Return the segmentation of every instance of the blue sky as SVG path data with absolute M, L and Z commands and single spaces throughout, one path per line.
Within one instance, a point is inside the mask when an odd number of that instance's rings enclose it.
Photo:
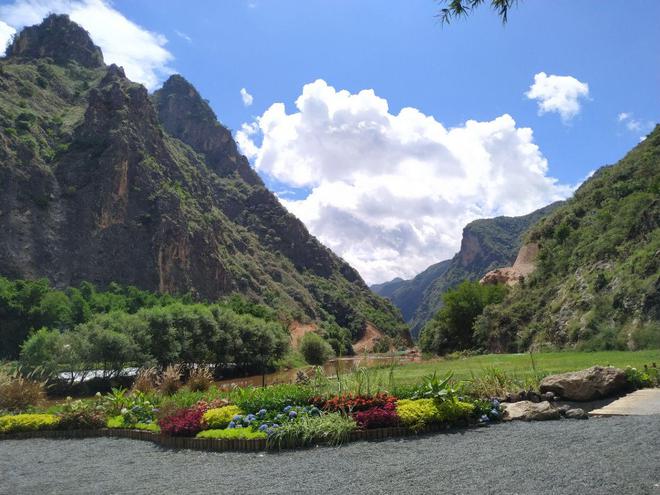
M 210 102 L 222 122 L 236 132 L 245 124 L 254 126 L 241 143 L 255 146 L 245 151 L 267 183 L 320 239 L 356 266 L 370 283 L 415 274 L 429 264 L 450 256 L 459 247 L 461 225 L 474 218 L 499 214 L 521 214 L 567 194 L 595 168 L 618 161 L 660 118 L 660 29 L 660 2 L 636 0 L 620 3 L 591 0 L 521 0 L 504 27 L 490 8 L 479 8 L 468 18 L 443 27 L 435 16 L 439 5 L 431 0 L 388 2 L 369 0 L 289 0 L 159 1 L 116 0 L 110 4 L 97 0 L 20 0 L 0 2 L 0 20 L 13 27 L 45 9 L 107 8 L 117 12 L 141 30 L 149 31 L 159 52 L 151 50 L 148 39 L 132 43 L 121 37 L 103 43 L 117 43 L 118 51 L 145 48 L 136 55 L 137 65 L 153 67 L 152 90 L 170 69 L 186 76 Z M 538 73 L 569 78 L 561 81 L 589 86 L 575 100 L 580 108 L 564 118 L 556 111 L 539 112 L 539 101 L 525 96 Z M 451 184 L 430 206 L 426 200 L 434 194 L 399 193 L 386 180 L 415 183 L 401 168 L 420 170 L 443 168 L 437 184 Z M 339 106 L 358 119 L 341 121 L 349 130 L 348 135 L 336 136 L 337 119 L 325 118 L 312 124 L 332 127 L 310 135 L 295 118 L 310 121 L 316 104 L 335 106 Z M 374 135 L 360 136 L 361 129 L 390 120 L 376 142 L 398 157 L 397 171 L 377 169 L 389 156 L 355 152 Z M 505 134 L 504 147 L 536 145 L 539 151 L 532 158 L 489 147 L 493 138 Z M 424 144 L 424 151 L 408 148 L 407 126 L 423 129 L 413 140 L 429 133 L 439 136 Z M 471 148 L 500 157 L 484 161 L 483 170 L 489 179 L 474 186 L 483 154 L 471 155 Z M 473 187 L 462 195 L 451 194 L 462 187 L 448 171 L 454 167 Z M 316 146 L 277 137 L 291 131 L 308 139 L 321 136 Z M 307 111 L 294 106 L 306 86 L 320 78 L 324 83 L 307 87 Z M 489 184 L 517 180 L 514 190 L 489 191 Z M 441 160 L 422 158 L 432 150 L 462 158 Z M 411 119 L 396 118 L 403 107 L 415 108 L 420 114 Z M 483 129 L 467 131 L 467 120 L 483 123 Z M 242 87 L 254 98 L 247 107 L 240 95 Z M 279 101 L 284 104 L 284 113 L 268 110 Z M 100 46 L 95 34 L 101 27 L 85 25 Z M 379 189 L 364 190 L 364 184 L 379 183 Z M 454 128 L 468 132 L 470 138 L 449 131 Z M 338 96 L 341 89 L 356 97 L 351 99 Z M 344 137 L 331 150 L 328 141 Z M 374 95 L 355 96 L 370 88 Z M 398 215 L 386 207 L 395 203 Z M 384 101 L 389 109 L 376 111 Z M 531 128 L 531 137 L 519 130 Z M 537 184 L 524 191 L 524 183 Z M 513 120 L 496 120 L 506 114 Z M 342 146 L 353 152 L 342 155 Z

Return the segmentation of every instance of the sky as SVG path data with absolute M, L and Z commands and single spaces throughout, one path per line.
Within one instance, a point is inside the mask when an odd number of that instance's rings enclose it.
M 16 29 L 36 23 L 50 12 L 66 13 L 85 28 L 103 50 L 106 61 L 123 65 L 128 76 L 155 91 L 171 73 L 181 73 L 209 100 L 220 121 L 230 128 L 253 166 L 286 207 L 305 223 L 310 232 L 359 270 L 368 284 L 413 276 L 431 264 L 451 257 L 460 247 L 462 228 L 473 219 L 524 214 L 569 195 L 598 167 L 616 162 L 660 121 L 660 29 L 660 1 L 630 0 L 623 9 L 619 3 L 596 0 L 520 0 L 505 26 L 487 6 L 474 11 L 470 17 L 443 26 L 436 16 L 440 5 L 433 0 L 380 1 L 372 0 L 201 0 L 191 1 L 145 0 L 0 0 L 0 44 L 4 45 Z

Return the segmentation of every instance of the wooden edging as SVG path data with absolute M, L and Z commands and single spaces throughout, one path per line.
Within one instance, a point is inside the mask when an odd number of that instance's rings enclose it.
M 46 430 L 14 433 L 8 434 L 0 434 L 0 440 L 9 440 L 43 438 L 54 439 L 70 439 L 108 437 L 125 438 L 152 442 L 167 448 L 223 452 L 227 451 L 254 452 L 264 451 L 268 448 L 266 439 L 221 439 L 178 437 L 171 437 L 144 430 L 116 429 L 99 429 L 97 430 Z M 394 427 L 352 431 L 347 441 L 369 441 L 436 432 L 448 429 L 441 425 L 434 425 L 415 432 L 407 427 Z M 296 448 L 296 446 L 287 446 L 287 448 Z

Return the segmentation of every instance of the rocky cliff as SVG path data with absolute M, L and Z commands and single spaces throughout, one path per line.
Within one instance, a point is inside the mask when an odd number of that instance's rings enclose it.
M 163 292 L 192 293 L 195 298 L 213 300 L 236 291 L 275 308 L 287 319 L 336 321 L 359 339 L 370 321 L 386 334 L 407 337 L 407 330 L 397 309 L 370 291 L 355 270 L 312 237 L 302 223 L 284 209 L 239 152 L 230 132 L 218 122 L 213 112 L 191 84 L 179 75 L 173 76 L 152 96 L 144 87 L 127 79 L 121 67 L 104 65 L 100 49 L 93 44 L 87 33 L 65 16 L 51 15 L 41 25 L 29 27 L 16 36 L 0 64 L 0 173 L 0 275 L 15 278 L 47 277 L 60 288 L 90 281 L 102 287 L 114 281 Z
M 460 251 L 450 260 L 446 260 L 431 266 L 411 280 L 406 281 L 399 279 L 372 287 L 375 292 L 390 299 L 400 309 L 406 321 L 410 324 L 413 337 L 417 338 L 423 327 L 442 306 L 442 294 L 465 280 L 478 280 L 491 270 L 499 266 L 509 265 L 514 261 L 521 246 L 524 233 L 537 221 L 557 208 L 561 203 L 553 204 L 521 217 L 500 217 L 473 221 L 464 228 Z

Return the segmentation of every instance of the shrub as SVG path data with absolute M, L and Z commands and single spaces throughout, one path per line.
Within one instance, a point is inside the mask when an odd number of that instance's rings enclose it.
M 281 384 L 263 388 L 248 387 L 244 388 L 236 388 L 231 392 L 229 397 L 232 402 L 244 411 L 258 411 L 262 409 L 277 411 L 281 410 L 287 406 L 308 405 L 313 396 L 313 389 L 309 386 L 289 384 Z
M 336 413 L 328 413 L 321 416 L 302 416 L 298 420 L 287 422 L 271 431 L 268 441 L 269 447 L 275 447 L 280 448 L 284 447 L 303 446 L 324 443 L 332 445 L 338 445 L 348 440 L 350 433 L 356 429 L 356 423 L 352 418 Z
M 11 371 L 0 368 L 0 410 L 5 410 L 15 412 L 25 411 L 30 406 L 36 406 L 40 404 L 45 397 L 45 390 L 44 383 L 22 375 L 19 370 Z
M 654 385 L 650 375 L 645 371 L 641 371 L 629 366 L 627 366 L 624 371 L 625 371 L 626 380 L 631 388 L 636 389 L 651 387 Z
M 177 436 L 192 437 L 202 430 L 202 418 L 205 411 L 200 408 L 194 407 L 192 408 L 180 409 L 165 417 L 159 420 L 158 424 L 163 434 L 171 436 Z
M 172 395 L 178 391 L 181 387 L 181 366 L 177 364 L 173 364 L 168 366 L 163 372 L 158 382 L 158 388 L 161 393 L 167 395 Z
M 96 429 L 103 428 L 106 424 L 106 418 L 103 406 L 97 401 L 72 400 L 68 398 L 59 415 L 59 421 L 58 428 L 67 430 L 84 429 Z
M 12 415 L 0 416 L 0 433 L 10 433 L 32 431 L 51 429 L 58 425 L 59 420 L 58 416 L 51 414 L 19 414 L 17 415 Z
M 222 407 L 208 410 L 203 414 L 203 423 L 212 429 L 225 428 L 232 420 L 234 416 L 242 414 L 242 412 L 240 408 L 234 405 L 230 405 Z
M 144 393 L 149 393 L 154 391 L 156 387 L 157 375 L 156 369 L 153 366 L 148 368 L 141 368 L 138 372 L 132 386 L 132 390 Z
M 198 367 L 193 369 L 189 376 L 187 383 L 189 390 L 196 392 L 204 392 L 208 390 L 213 383 L 213 377 L 211 373 L 208 368 L 202 367 Z
M 140 423 L 153 423 L 157 409 L 146 394 L 136 391 L 132 392 L 130 395 L 126 395 L 123 390 L 113 389 L 112 394 L 106 397 L 106 409 L 109 414 L 117 414 L 123 418 L 124 424 L 128 426 Z
M 352 415 L 353 418 L 359 427 L 363 429 L 380 428 L 397 426 L 400 422 L 395 403 L 391 402 L 381 407 L 377 407 L 363 411 L 359 411 Z
M 311 332 L 304 335 L 300 344 L 300 351 L 307 362 L 312 365 L 323 365 L 334 356 L 334 350 L 320 335 Z
M 396 402 L 396 397 L 384 393 L 372 395 L 354 395 L 350 394 L 346 395 L 338 396 L 325 400 L 318 398 L 313 399 L 313 403 L 324 410 L 332 412 L 342 412 L 349 413 L 368 410 L 377 407 L 382 407 L 388 404 Z
M 232 429 L 212 429 L 199 432 L 196 436 L 198 438 L 231 439 L 256 439 L 267 438 L 267 434 L 262 431 L 256 431 L 250 428 L 236 428 Z
M 471 403 L 455 400 L 449 400 L 438 403 L 436 401 L 436 405 L 438 412 L 438 420 L 451 423 L 466 420 L 472 415 L 475 410 L 475 406 Z
M 120 415 L 109 418 L 106 424 L 106 428 L 117 429 L 135 429 L 140 430 L 151 431 L 156 433 L 160 432 L 160 429 L 156 423 L 141 423 L 129 424 L 125 423 L 124 417 Z
M 416 431 L 440 420 L 440 415 L 434 399 L 417 399 L 415 400 L 407 399 L 397 401 L 396 411 L 403 425 L 404 425 Z

